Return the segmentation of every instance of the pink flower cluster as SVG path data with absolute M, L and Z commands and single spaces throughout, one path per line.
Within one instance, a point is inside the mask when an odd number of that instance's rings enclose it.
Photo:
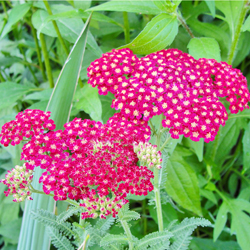
M 46 170 L 40 178 L 39 182 L 43 184 L 43 189 L 46 194 L 54 193 L 54 200 L 64 200 L 68 198 L 76 200 L 83 199 L 84 201 L 83 206 L 87 209 L 82 218 L 95 217 L 97 213 L 102 219 L 111 213 L 115 217 L 119 208 L 128 201 L 124 199 L 128 193 L 139 195 L 145 195 L 154 189 L 151 181 L 154 173 L 144 166 L 136 166 L 138 159 L 133 149 L 133 142 L 147 142 L 150 138 L 150 129 L 146 122 L 142 120 L 132 119 L 125 119 L 122 115 L 117 113 L 104 124 L 89 120 L 83 120 L 76 118 L 72 121 L 64 125 L 65 130 L 49 131 L 45 133 L 43 129 L 37 130 L 32 135 L 31 140 L 22 147 L 21 159 L 26 161 L 25 166 L 29 171 L 33 171 L 36 165 Z M 22 136 L 27 132 L 24 128 L 27 116 L 30 123 L 35 122 L 37 128 L 48 128 L 48 123 L 53 124 L 53 121 L 46 120 L 44 115 L 37 117 L 39 110 L 32 112 L 24 112 L 24 123 L 20 122 L 20 113 L 17 117 L 19 122 L 15 126 L 15 131 L 19 131 Z M 34 129 L 34 123 L 29 126 L 31 133 Z M 7 125 L 1 134 L 6 134 Z M 102 204 L 105 200 L 105 206 Z
M 55 125 L 53 120 L 49 119 L 50 115 L 50 112 L 44 112 L 40 110 L 35 110 L 27 109 L 23 112 L 21 112 L 17 114 L 16 119 L 4 124 L 1 131 L 0 136 L 1 140 L 0 143 L 5 146 L 8 146 L 9 144 L 13 145 L 13 146 L 18 144 L 22 141 L 25 136 L 27 138 L 44 133 L 46 131 L 55 129 Z
M 214 140 L 220 125 L 224 125 L 228 117 L 226 110 L 222 103 L 220 102 L 219 97 L 226 97 L 226 100 L 230 102 L 230 109 L 232 113 L 237 113 L 245 108 L 249 108 L 247 104 L 250 98 L 246 79 L 238 69 L 233 69 L 232 66 L 224 62 L 218 62 L 213 59 L 203 59 L 196 60 L 191 56 L 176 49 L 163 50 L 151 54 L 139 59 L 128 49 L 120 49 L 104 54 L 102 58 L 98 59 L 91 64 L 88 69 L 89 82 L 93 87 L 97 86 L 100 94 L 105 94 L 109 91 L 116 95 L 111 106 L 117 109 L 120 109 L 123 116 L 129 119 L 143 119 L 147 121 L 155 115 L 164 114 L 165 118 L 162 123 L 163 126 L 169 128 L 170 135 L 174 138 L 179 138 L 179 135 L 183 135 L 197 142 L 201 137 L 207 142 Z
M 2 183 L 8 186 L 8 190 L 4 192 L 6 196 L 11 195 L 9 194 L 13 195 L 14 199 L 13 201 L 16 202 L 21 202 L 25 200 L 25 199 L 32 200 L 31 196 L 31 192 L 29 188 L 29 186 L 33 179 L 33 171 L 26 168 L 25 164 L 22 166 L 18 166 L 18 165 L 10 171 L 5 175 L 5 179 L 0 180 L 0 183 Z

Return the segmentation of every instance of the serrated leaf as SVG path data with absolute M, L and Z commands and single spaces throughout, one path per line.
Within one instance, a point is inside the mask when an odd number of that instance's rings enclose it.
M 155 52 L 163 49 L 167 46 L 171 44 L 178 32 L 178 24 L 176 15 L 172 15 L 165 13 L 161 13 L 150 21 L 138 36 L 130 43 L 119 48 L 129 48 L 136 54 L 147 54 Z
M 88 19 L 81 33 L 73 47 L 66 62 L 65 63 L 60 73 L 49 102 L 47 109 L 51 111 L 51 117 L 55 122 L 57 129 L 63 129 L 63 125 L 68 121 L 70 114 L 71 106 L 81 67 L 85 49 L 88 30 L 89 23 L 89 19 Z M 26 201 L 22 227 L 18 246 L 18 250 L 29 249 L 43 250 L 48 249 L 49 243 L 49 238 L 45 234 L 45 228 L 31 218 L 30 214 L 32 210 L 41 209 L 41 208 L 50 211 L 54 211 L 54 201 L 52 197 L 48 196 L 41 196 L 38 194 L 32 194 L 34 201 Z M 37 169 L 34 175 L 33 184 L 34 188 L 38 189 L 42 188 L 38 181 L 42 173 L 42 169 Z
M 200 201 L 199 189 L 198 184 L 198 180 L 195 172 L 182 157 L 174 153 L 170 158 L 167 164 L 167 170 L 166 170 L 168 174 L 165 188 L 167 192 L 173 200 L 183 207 L 199 215 L 202 215 Z
M 7 23 L 4 28 L 2 32 L 1 37 L 2 38 L 12 30 L 12 26 L 17 23 L 20 19 L 22 19 L 29 10 L 31 6 L 31 4 L 29 3 L 25 3 L 23 4 L 17 5 L 10 10 L 12 11 L 10 11 Z
M 148 249 L 148 246 L 152 247 L 156 246 L 157 247 L 156 249 L 162 249 L 161 246 L 165 245 L 163 249 L 167 249 L 170 243 L 169 239 L 174 235 L 170 232 L 166 230 L 167 231 L 159 232 L 155 232 L 147 235 L 136 243 L 136 248 L 137 250 L 141 250 Z M 158 248 L 157 245 L 158 245 L 159 245 Z
M 68 239 L 56 230 L 52 228 L 48 227 L 49 232 L 48 232 L 51 239 L 52 244 L 59 250 L 74 250 L 73 246 L 72 245 Z
M 189 54 L 193 56 L 196 59 L 203 58 L 214 59 L 218 61 L 218 62 L 221 61 L 220 50 L 220 48 L 218 42 L 213 38 L 202 37 L 200 38 L 192 38 L 187 46 L 189 50 Z
M 116 235 L 112 234 L 108 234 L 104 236 L 101 241 L 100 244 L 101 248 L 103 246 L 107 246 L 111 244 L 126 244 L 128 240 L 127 237 L 128 236 L 122 235 Z
M 63 212 L 59 215 L 58 214 L 57 219 L 60 223 L 61 222 L 65 221 L 73 215 L 78 213 L 82 210 L 80 209 L 82 208 L 76 207 L 71 206 L 68 210 Z
M 127 211 L 122 217 L 121 219 L 124 221 L 127 221 L 128 222 L 132 220 L 138 220 L 140 218 L 140 214 L 134 211 Z
M 155 5 L 152 1 L 136 0 L 137 1 L 132 0 L 124 1 L 116 0 L 112 0 L 110 1 L 97 6 L 91 8 L 85 11 L 122 11 L 122 12 L 126 10 L 128 12 L 133 12 L 143 14 L 153 14 L 155 15 L 161 13 L 162 11 L 158 8 Z
M 218 214 L 217 214 L 214 228 L 213 235 L 213 240 L 216 241 L 221 233 L 223 229 L 225 226 L 227 219 L 227 214 L 229 211 L 228 207 L 226 203 L 227 202 L 223 202 L 219 209 Z

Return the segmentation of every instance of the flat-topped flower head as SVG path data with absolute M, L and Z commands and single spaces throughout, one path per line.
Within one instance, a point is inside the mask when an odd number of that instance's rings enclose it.
M 76 200 L 82 199 L 86 201 L 87 207 L 92 207 L 89 211 L 84 214 L 85 218 L 98 216 L 104 218 L 110 213 L 115 216 L 119 207 L 127 202 L 125 198 L 129 192 L 138 195 L 146 195 L 154 189 L 151 181 L 154 173 L 144 166 L 136 166 L 138 159 L 133 149 L 133 143 L 141 141 L 145 142 L 150 139 L 150 129 L 145 121 L 139 121 L 136 119 L 130 121 L 121 116 L 121 114 L 116 114 L 105 124 L 89 120 L 83 120 L 76 118 L 72 121 L 64 125 L 65 130 L 51 131 L 47 133 L 33 136 L 31 140 L 23 146 L 22 155 L 22 159 L 26 161 L 27 168 L 33 170 L 37 165 L 46 170 L 40 178 L 39 182 L 43 184 L 43 191 L 47 194 L 54 193 L 54 200 L 64 200 L 68 198 Z M 104 211 L 100 210 L 99 201 L 105 199 L 111 195 L 113 196 L 111 207 L 103 207 Z
M 24 137 L 29 138 L 36 135 L 42 134 L 46 131 L 55 129 L 55 125 L 53 120 L 49 119 L 50 115 L 50 112 L 46 112 L 39 110 L 26 109 L 24 112 L 21 112 L 17 114 L 16 119 L 4 124 L 1 130 L 0 136 L 2 145 L 7 146 L 10 144 L 14 146 L 18 144 L 22 141 Z
M 116 85 L 115 98 L 112 103 L 112 107 L 116 109 L 120 109 L 123 116 L 128 119 L 135 119 L 147 121 L 155 115 L 164 114 L 165 118 L 162 123 L 163 126 L 169 128 L 170 133 L 173 138 L 177 138 L 181 135 L 188 137 L 195 141 L 199 141 L 202 137 L 206 142 L 213 141 L 219 129 L 220 125 L 224 125 L 228 117 L 226 109 L 219 99 L 220 97 L 224 97 L 231 103 L 229 108 L 232 113 L 236 113 L 248 107 L 248 103 L 250 96 L 247 86 L 246 78 L 241 73 L 238 69 L 234 69 L 225 62 L 217 62 L 213 59 L 203 59 L 196 60 L 191 56 L 176 49 L 169 49 L 156 52 L 136 60 L 131 66 L 133 69 L 129 75 Z M 108 54 L 110 59 L 109 63 L 112 63 L 112 53 L 116 54 L 120 52 L 116 50 Z M 92 72 L 89 76 L 89 82 L 91 83 L 96 74 Z M 105 55 L 97 62 L 101 64 Z M 115 78 L 117 75 L 111 75 Z M 97 82 L 97 87 L 100 88 Z

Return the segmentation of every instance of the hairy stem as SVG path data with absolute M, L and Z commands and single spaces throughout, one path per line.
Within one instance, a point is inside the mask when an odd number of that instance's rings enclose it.
M 163 230 L 163 219 L 162 212 L 161 199 L 160 195 L 159 180 L 159 171 L 157 168 L 156 171 L 154 173 L 154 188 L 155 198 L 157 214 L 158 224 L 158 228 L 161 233 Z
M 228 56 L 227 63 L 231 65 L 233 61 L 235 55 L 236 49 L 239 39 L 241 31 L 242 26 L 249 6 L 249 0 L 245 0 L 243 4 L 243 6 L 240 12 L 238 22 L 237 20 L 237 24 L 234 37 L 233 38 L 231 46 L 229 50 Z
M 182 14 L 177 13 L 177 18 L 180 22 L 184 28 L 185 28 L 189 35 L 193 38 L 195 37 L 191 30 L 188 26 L 185 20 L 181 15 Z
M 142 212 L 144 216 L 143 217 L 143 232 L 145 236 L 147 233 L 147 222 L 146 211 L 147 201 L 145 198 L 142 203 Z
M 85 250 L 86 246 L 86 244 L 90 236 L 89 234 L 88 234 L 85 239 L 83 243 L 81 245 L 77 250 Z
M 133 238 L 129 227 L 127 222 L 122 220 L 120 220 L 122 226 L 128 238 L 129 248 L 129 250 L 133 250 L 134 249 Z
M 41 32 L 40 34 L 40 38 L 42 50 L 45 62 L 45 64 L 47 75 L 49 82 L 50 87 L 52 88 L 54 87 L 54 83 L 52 73 L 50 64 L 49 60 L 49 56 L 47 50 L 45 39 L 43 34 Z
M 125 40 L 126 44 L 130 43 L 130 31 L 128 18 L 128 14 L 125 10 L 123 13 L 124 25 L 124 30 Z
M 156 207 L 158 223 L 158 227 L 160 232 L 163 231 L 163 220 L 161 202 L 160 191 L 159 174 L 160 170 L 156 169 L 155 168 L 154 175 L 154 188 Z M 164 119 L 164 115 L 162 113 L 161 118 L 161 120 L 158 131 L 157 138 L 157 149 L 159 150 L 161 146 L 160 144 L 161 144 L 162 126 L 162 120 Z

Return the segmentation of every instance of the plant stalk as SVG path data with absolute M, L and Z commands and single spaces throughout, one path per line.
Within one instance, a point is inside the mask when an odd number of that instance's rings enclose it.
M 124 25 L 124 32 L 125 40 L 126 44 L 130 43 L 130 31 L 128 18 L 128 14 L 125 10 L 123 13 Z
M 43 33 L 40 33 L 40 38 L 42 50 L 45 62 L 45 64 L 47 75 L 49 82 L 50 88 L 53 88 L 54 87 L 54 83 L 52 73 L 50 64 L 49 60 L 49 56 L 47 50 L 45 39 Z
M 231 46 L 229 50 L 227 62 L 228 64 L 232 65 L 234 57 L 235 57 L 236 48 L 238 43 L 241 31 L 242 26 L 249 6 L 249 0 L 245 0 L 243 4 L 243 6 L 240 13 L 236 28 L 235 34 L 232 40 L 233 40 Z
M 41 55 L 41 51 L 40 49 L 38 40 L 34 26 L 33 27 L 32 22 L 29 22 L 29 24 L 31 28 L 32 33 L 36 46 L 36 48 L 38 59 L 39 64 L 41 72 L 42 72 L 43 79 L 45 80 L 47 79 L 46 74 L 44 68 L 44 66 L 42 62 Z
M 0 73 L 0 80 L 1 82 L 5 82 L 5 80 L 1 72 Z
M 52 20 L 52 23 L 57 34 L 59 40 L 63 48 L 67 55 L 69 54 L 68 48 L 67 48 L 66 44 L 65 44 L 60 32 L 57 24 L 55 20 Z M 53 15 L 53 14 L 51 10 L 51 9 L 47 0 L 43 0 L 44 3 L 46 8 L 49 15 Z
M 129 227 L 127 222 L 122 220 L 120 220 L 122 226 L 128 238 L 129 248 L 129 250 L 133 250 L 134 249 L 133 238 Z
M 195 38 L 195 37 L 191 30 L 187 24 L 185 20 L 181 15 L 177 13 L 177 18 L 180 22 L 182 25 L 186 30 L 191 37 L 191 38 Z

